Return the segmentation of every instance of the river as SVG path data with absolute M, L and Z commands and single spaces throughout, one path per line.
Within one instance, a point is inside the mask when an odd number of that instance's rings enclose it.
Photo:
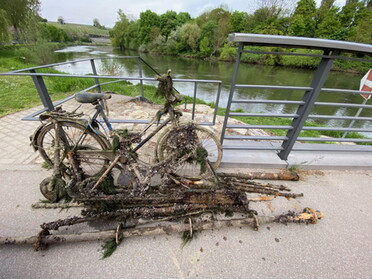
M 122 52 L 109 46 L 73 46 L 57 51 L 59 61 L 68 61 L 85 58 L 96 57 L 135 56 L 140 56 L 160 73 L 164 73 L 171 68 L 173 78 L 188 79 L 219 80 L 223 82 L 219 107 L 226 107 L 227 100 L 234 69 L 234 63 L 224 62 L 214 62 L 196 59 L 140 53 L 133 51 L 126 51 Z M 240 64 L 237 82 L 243 84 L 277 85 L 284 86 L 309 86 L 314 74 L 313 70 L 247 64 Z M 302 91 L 243 89 L 236 92 L 235 98 L 244 99 L 301 100 L 303 93 Z M 115 72 L 119 75 L 134 77 L 138 77 L 138 64 L 136 59 L 112 59 L 102 63 L 97 61 L 97 71 L 101 74 L 105 74 L 105 68 L 115 68 Z M 324 87 L 358 90 L 362 75 L 358 75 L 336 72 L 331 72 Z M 247 112 L 276 113 L 294 113 L 297 107 L 292 105 L 254 104 L 235 104 L 234 109 L 240 108 Z M 331 93 L 321 92 L 318 101 L 323 102 L 351 103 L 360 104 L 364 101 L 360 95 Z M 340 115 L 355 116 L 357 109 L 352 108 L 315 106 L 311 114 L 328 115 Z M 64 65 L 56 67 L 57 70 L 73 74 L 88 74 L 92 73 L 91 67 L 89 62 Z M 215 102 L 216 87 L 209 84 L 198 86 L 198 93 L 197 97 L 208 102 Z M 177 90 L 183 94 L 193 96 L 193 84 L 175 83 Z M 317 123 L 337 127 L 346 127 L 350 124 L 345 121 L 327 120 L 317 120 Z M 357 121 L 353 127 L 372 128 L 372 122 Z M 143 66 L 143 77 L 154 77 L 154 73 L 148 66 Z M 372 110 L 364 109 L 360 116 L 372 117 Z

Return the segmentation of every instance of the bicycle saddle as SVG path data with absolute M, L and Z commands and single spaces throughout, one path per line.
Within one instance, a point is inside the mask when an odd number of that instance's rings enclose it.
M 102 100 L 111 98 L 111 96 L 110 94 L 96 93 L 85 93 L 81 92 L 75 94 L 75 100 L 80 103 L 92 103 L 102 99 Z

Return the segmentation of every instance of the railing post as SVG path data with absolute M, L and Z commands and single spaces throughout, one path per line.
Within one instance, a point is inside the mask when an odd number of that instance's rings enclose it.
M 142 78 L 143 76 L 142 68 L 141 57 L 138 57 L 138 61 L 139 75 L 140 79 L 141 77 L 140 82 L 140 84 L 141 96 L 144 97 L 144 93 L 143 82 Z
M 198 86 L 197 82 L 194 82 L 194 91 L 193 100 L 192 115 L 192 120 L 194 120 L 195 116 L 195 110 L 196 102 L 197 88 L 197 84 Z
M 93 75 L 97 76 L 97 71 L 95 65 L 94 59 L 90 59 L 90 61 L 92 69 Z M 101 89 L 100 85 L 99 80 L 98 78 L 94 78 L 95 82 L 95 84 L 98 86 L 96 87 L 98 92 L 101 93 Z
M 287 139 L 283 141 L 282 146 L 283 149 L 279 152 L 278 156 L 283 160 L 287 160 L 288 156 L 292 149 L 307 119 L 322 88 L 332 66 L 334 58 L 327 57 L 323 57 L 316 71 L 310 86 L 313 90 L 306 90 L 302 100 L 305 104 L 299 106 L 296 113 L 298 117 L 293 119 L 291 126 L 294 128 L 290 130 L 286 134 Z M 325 50 L 323 55 L 327 56 L 330 54 L 330 50 Z M 337 55 L 339 51 L 338 50 L 334 50 L 331 55 Z
M 46 108 L 50 111 L 52 111 L 54 110 L 54 106 L 51 100 L 47 89 L 43 80 L 42 76 L 34 76 L 33 74 L 32 79 L 33 81 L 41 100 L 45 108 Z M 30 70 L 31 73 L 36 73 L 36 71 L 34 70 Z
M 218 87 L 217 95 L 216 100 L 214 112 L 213 118 L 212 122 L 214 126 L 215 125 L 217 113 L 218 112 L 218 108 L 221 92 L 222 86 L 222 82 L 219 82 Z
M 224 121 L 221 133 L 221 136 L 220 141 L 222 145 L 223 143 L 226 127 L 228 120 L 232 101 L 235 89 L 235 88 L 240 61 L 243 49 L 243 43 L 239 43 L 237 54 L 236 62 L 235 63 L 233 76 L 229 95 L 226 109 Z

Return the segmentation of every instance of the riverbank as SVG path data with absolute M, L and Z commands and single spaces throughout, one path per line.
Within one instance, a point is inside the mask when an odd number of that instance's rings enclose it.
M 278 55 L 270 54 L 248 53 L 243 53 L 241 59 L 241 63 L 246 64 L 251 64 L 271 66 L 284 67 L 295 69 L 310 69 L 312 70 L 317 68 L 321 59 L 317 57 L 310 57 L 305 55 L 321 55 L 324 53 L 319 50 L 297 49 L 289 49 L 269 47 L 245 47 L 245 50 L 259 52 L 287 52 L 295 55 Z M 161 55 L 179 57 L 214 62 L 218 61 L 230 63 L 235 63 L 237 54 L 237 45 L 226 44 L 220 51 L 220 56 L 201 57 L 195 54 L 187 53 L 180 54 L 152 51 L 144 51 L 140 49 L 131 49 L 131 50 L 143 53 L 149 53 L 153 55 Z M 365 74 L 371 67 L 370 63 L 348 60 L 343 60 L 339 59 L 334 61 L 331 71 L 355 74 Z M 306 56 L 299 56 L 299 54 L 303 54 Z M 353 57 L 350 53 L 349 57 Z

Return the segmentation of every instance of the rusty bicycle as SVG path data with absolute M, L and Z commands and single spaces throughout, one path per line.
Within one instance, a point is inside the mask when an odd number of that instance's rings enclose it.
M 175 104 L 179 103 L 181 96 L 172 90 L 172 79 L 169 72 L 157 78 L 159 82 L 158 90 L 165 98 L 165 105 L 144 128 L 141 132 L 135 133 L 126 129 L 113 129 L 104 109 L 106 100 L 110 98 L 111 94 L 99 93 L 77 93 L 74 98 L 81 103 L 91 103 L 95 108 L 95 114 L 88 119 L 74 112 L 70 113 L 59 108 L 54 111 L 41 115 L 42 124 L 35 132 L 31 138 L 32 147 L 37 150 L 48 165 L 53 168 L 53 175 L 43 181 L 40 185 L 41 192 L 48 200 L 57 200 L 65 194 L 66 182 L 77 180 L 81 182 L 90 178 L 90 188 L 95 189 L 114 169 L 119 171 L 115 184 L 131 184 L 135 192 L 144 192 L 150 186 L 152 176 L 158 175 L 182 184 L 181 179 L 194 179 L 212 175 L 222 160 L 222 148 L 218 138 L 208 129 L 191 122 L 184 123 L 180 121 L 182 113 L 174 108 Z M 159 137 L 153 152 L 155 160 L 150 163 L 143 160 L 138 155 L 138 151 L 151 139 L 159 133 Z M 102 132 L 103 124 L 108 128 L 108 135 Z M 151 133 L 148 132 L 151 126 L 157 126 Z M 166 117 L 160 124 L 160 118 Z M 99 115 L 102 120 L 98 121 Z

